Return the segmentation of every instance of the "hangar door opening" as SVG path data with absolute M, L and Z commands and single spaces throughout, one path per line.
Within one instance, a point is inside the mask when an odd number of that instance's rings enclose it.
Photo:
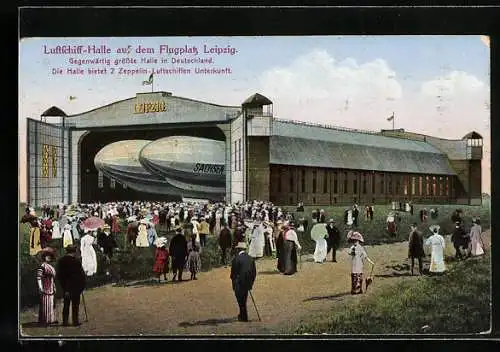
M 161 201 L 180 201 L 182 197 L 207 199 L 216 201 L 222 200 L 225 195 L 225 171 L 224 167 L 225 153 L 225 136 L 220 128 L 213 126 L 197 126 L 193 127 L 161 127 L 155 130 L 145 129 L 102 131 L 92 131 L 84 137 L 80 145 L 80 172 L 81 202 L 138 200 Z

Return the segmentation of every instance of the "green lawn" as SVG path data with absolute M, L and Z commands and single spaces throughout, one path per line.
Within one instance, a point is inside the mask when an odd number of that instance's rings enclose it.
M 127 224 L 124 220 L 120 225 L 123 232 L 116 237 L 122 251 L 114 256 L 110 269 L 115 279 L 134 280 L 149 278 L 152 273 L 152 268 L 154 261 L 154 252 L 149 248 L 138 248 L 132 253 L 125 250 L 124 245 L 125 232 Z M 418 212 L 422 206 L 417 205 L 413 216 L 401 212 L 402 220 L 400 226 L 402 230 L 398 237 L 390 237 L 386 232 L 386 216 L 390 210 L 390 206 L 378 205 L 375 208 L 374 221 L 365 221 L 362 213 L 359 225 L 359 229 L 363 235 L 367 245 L 397 242 L 407 240 L 409 232 L 409 225 L 414 222 L 418 222 Z M 36 303 L 38 299 L 34 277 L 36 268 L 39 264 L 38 258 L 29 256 L 29 235 L 26 225 L 20 224 L 19 232 L 20 238 L 21 284 L 21 306 L 29 306 Z M 220 256 L 218 247 L 214 238 L 209 237 L 208 246 L 202 253 L 202 270 L 208 270 L 219 265 Z M 439 218 L 435 220 L 430 219 L 428 224 L 420 227 L 425 232 L 430 224 L 439 223 L 446 233 L 450 233 L 453 226 L 449 216 L 458 206 L 446 205 L 433 206 L 439 210 Z M 470 207 L 460 206 L 464 211 L 466 223 L 470 225 L 472 215 L 481 215 L 483 230 L 490 227 L 490 207 L 488 202 L 479 207 Z M 102 285 L 111 282 L 111 277 L 106 275 L 105 257 L 97 250 L 98 273 L 88 280 L 88 288 Z M 342 237 L 343 242 L 348 229 L 343 226 L 343 213 L 346 207 L 328 207 L 324 208 L 328 215 L 336 220 Z M 299 235 L 299 239 L 303 248 L 303 253 L 313 253 L 316 243 L 310 239 L 309 230 Z M 54 240 L 48 245 L 57 249 L 58 254 L 62 254 L 62 240 Z M 304 215 L 309 221 L 309 229 L 312 225 L 311 218 L 312 207 L 306 207 Z M 20 216 L 24 215 L 24 207 L 20 205 Z M 295 207 L 283 207 L 295 212 Z M 40 214 L 40 209 L 35 210 Z
M 478 258 L 473 258 L 457 263 L 444 276 L 428 277 L 422 277 L 417 280 L 405 281 L 396 285 L 383 288 L 379 294 L 368 296 L 359 302 L 352 302 L 348 304 L 341 310 L 333 310 L 325 317 L 312 323 L 305 323 L 297 327 L 295 333 L 300 334 L 308 333 L 313 334 L 408 334 L 421 333 L 438 334 L 442 333 L 461 334 L 474 334 L 490 330 L 491 300 L 490 277 L 490 255 L 488 251 L 485 256 Z M 426 325 L 430 327 L 426 329 L 421 329 Z

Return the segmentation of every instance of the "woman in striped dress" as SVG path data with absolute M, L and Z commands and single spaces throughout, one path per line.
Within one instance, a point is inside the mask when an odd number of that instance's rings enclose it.
M 39 253 L 41 253 L 42 263 L 37 270 L 37 282 L 40 295 L 40 304 L 38 322 L 44 325 L 57 324 L 54 308 L 54 296 L 56 292 L 55 281 L 56 272 L 54 268 L 50 263 L 53 259 L 55 254 L 53 248 L 47 247 Z

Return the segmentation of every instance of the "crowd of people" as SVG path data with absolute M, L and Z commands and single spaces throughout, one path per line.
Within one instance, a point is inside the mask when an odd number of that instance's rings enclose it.
M 40 255 L 42 262 L 37 273 L 38 286 L 41 299 L 39 321 L 43 324 L 52 324 L 56 322 L 53 308 L 56 278 L 60 281 L 64 294 L 63 324 L 68 324 L 69 305 L 72 304 L 73 324 L 80 325 L 78 317 L 80 297 L 85 287 L 85 277 L 94 275 L 97 271 L 96 249 L 102 251 L 109 263 L 118 245 L 117 236 L 122 233 L 122 225 L 126 220 L 127 228 L 124 234 L 127 253 L 132 256 L 136 247 L 150 247 L 154 252 L 154 264 L 151 270 L 158 280 L 168 281 L 168 272 L 172 271 L 172 281 L 183 281 L 183 272 L 190 272 L 190 280 L 197 280 L 196 274 L 201 271 L 201 253 L 207 245 L 209 236 L 215 238 L 220 250 L 220 263 L 226 266 L 231 262 L 231 280 L 240 311 L 237 319 L 247 322 L 246 301 L 256 276 L 255 259 L 274 256 L 277 260 L 276 267 L 284 276 L 296 274 L 302 247 L 297 233 L 310 231 L 308 221 L 304 215 L 304 204 L 298 203 L 296 215 L 268 202 L 255 201 L 230 205 L 222 203 L 120 202 L 64 205 L 60 204 L 54 208 L 43 206 L 39 218 L 32 207 L 28 207 L 20 222 L 29 224 L 29 255 Z M 419 264 L 419 273 L 423 272 L 424 245 L 431 247 L 430 273 L 441 273 L 445 271 L 444 255 L 445 241 L 439 233 L 439 226 L 430 226 L 431 236 L 425 239 L 415 222 L 410 229 L 408 256 L 411 262 L 411 272 L 413 276 L 415 258 Z M 363 235 L 356 230 L 358 226 L 359 210 L 356 204 L 345 212 L 344 224 L 348 225 L 347 241 L 349 245 L 347 252 L 351 260 L 351 294 L 363 293 L 363 268 L 365 260 L 374 265 L 363 246 L 364 242 Z M 313 212 L 311 236 L 316 242 L 314 262 L 324 263 L 328 254 L 332 252 L 332 262 L 336 262 L 336 253 L 339 248 L 342 237 L 334 219 L 327 219 L 327 214 L 322 208 Z M 451 218 L 457 224 L 452 240 L 457 251 L 457 258 L 463 258 L 462 250 L 468 250 L 468 255 L 480 255 L 484 253 L 479 219 L 475 219 L 469 234 L 464 230 L 461 212 L 457 210 Z M 66 255 L 58 261 L 57 270 L 50 263 L 54 260 L 56 251 L 46 245 L 52 239 L 60 239 Z M 365 221 L 373 220 L 374 207 L 366 205 L 365 210 Z M 371 277 L 365 279 L 366 287 Z

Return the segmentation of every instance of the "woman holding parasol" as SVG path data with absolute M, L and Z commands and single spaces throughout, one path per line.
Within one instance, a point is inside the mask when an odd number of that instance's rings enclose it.
M 311 237 L 316 243 L 314 254 L 313 256 L 316 263 L 324 263 L 326 259 L 328 247 L 325 237 L 327 237 L 327 231 L 326 224 L 321 222 L 314 225 L 311 231 Z
M 359 232 L 355 231 L 349 231 L 347 238 L 348 242 L 352 246 L 348 249 L 348 253 L 351 258 L 351 294 L 359 294 L 363 293 L 362 287 L 363 281 L 363 266 L 365 260 L 372 264 L 372 272 L 373 270 L 374 262 L 369 258 L 365 250 L 360 243 L 364 243 L 363 236 Z M 367 287 L 371 282 L 371 278 L 367 278 L 366 283 Z

